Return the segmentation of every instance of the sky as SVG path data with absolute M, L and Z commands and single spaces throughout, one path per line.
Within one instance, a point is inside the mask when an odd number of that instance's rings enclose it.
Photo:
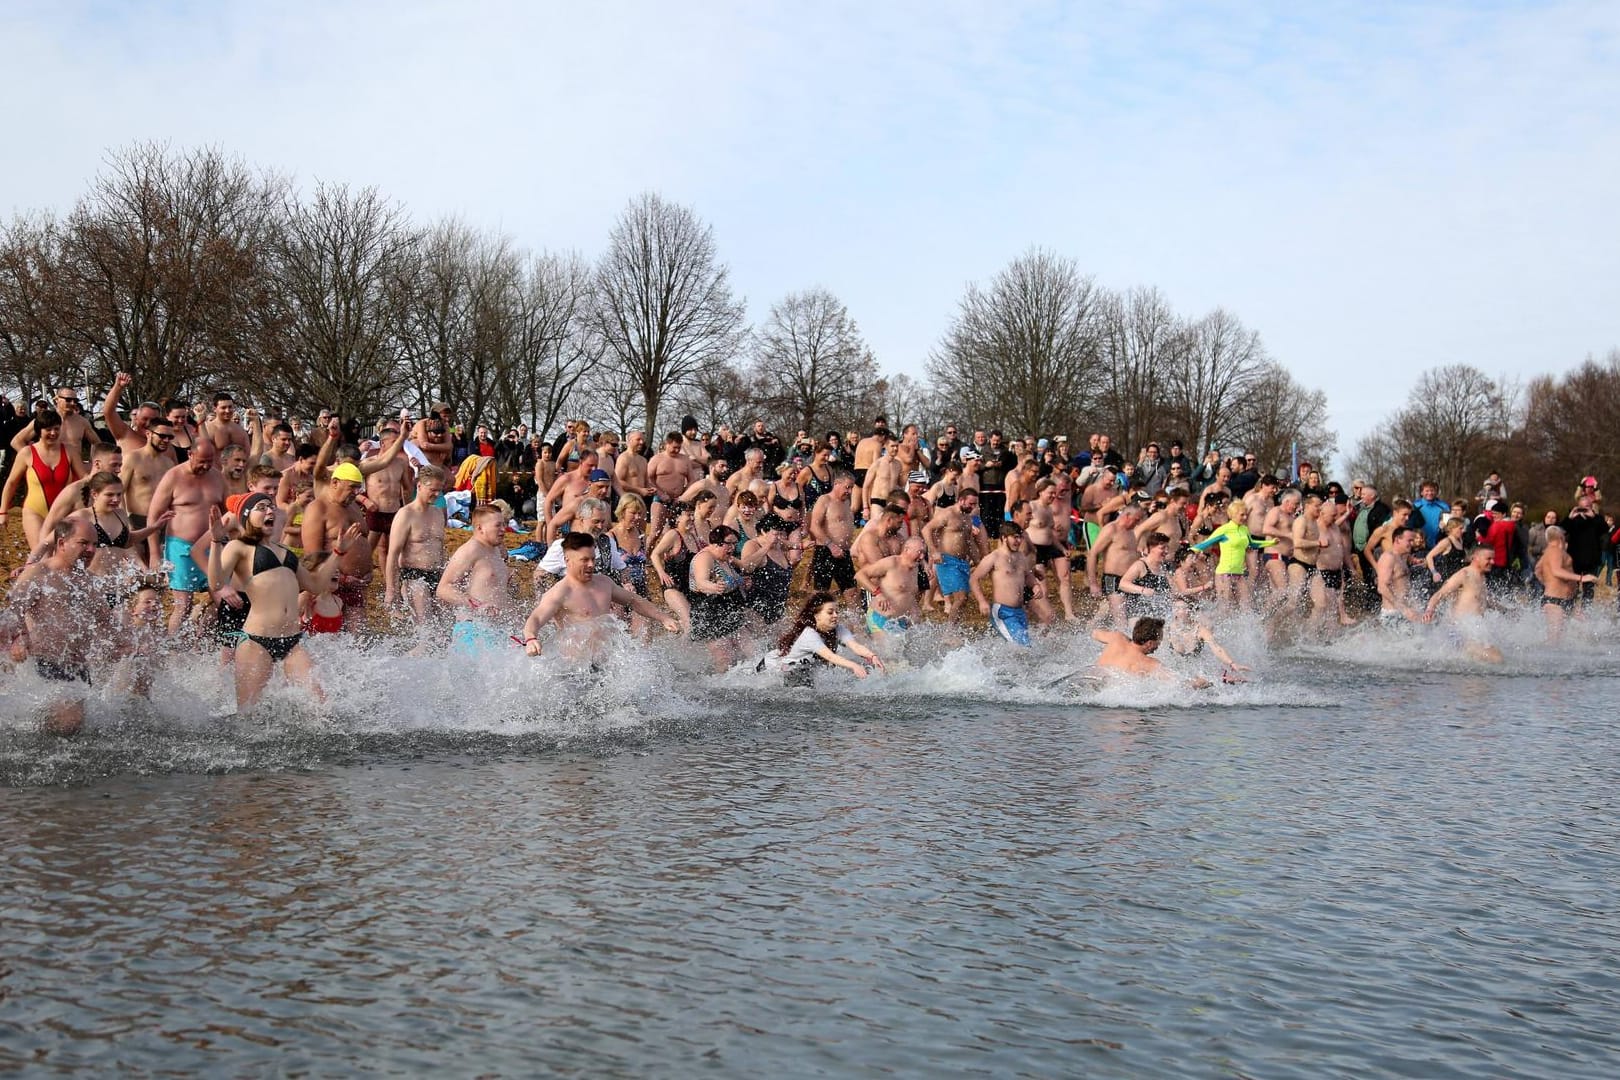
M 977 2 L 659 3 L 174 2 L 13 0 L 0 6 L 9 72 L 0 212 L 69 209 L 114 148 L 145 140 L 214 147 L 297 179 L 375 186 L 425 222 L 452 216 L 536 250 L 599 252 L 625 203 L 647 190 L 690 206 L 708 223 L 754 320 L 786 293 L 820 285 L 844 300 L 885 371 L 921 376 L 968 283 L 985 281 L 1034 245 L 1068 256 L 1106 288 L 1156 287 L 1188 317 L 1222 307 L 1240 317 L 1304 385 L 1325 391 L 1341 457 L 1403 402 L 1422 370 L 1456 362 L 1517 379 L 1562 371 L 1620 345 L 1620 3 L 1556 3 Z

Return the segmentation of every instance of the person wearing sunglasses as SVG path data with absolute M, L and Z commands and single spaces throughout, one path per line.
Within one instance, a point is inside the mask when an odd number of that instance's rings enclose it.
M 53 411 L 60 420 L 60 432 L 59 443 L 79 470 L 84 471 L 94 445 L 100 439 L 82 412 L 82 403 L 76 390 L 62 386 L 55 391 Z M 32 420 L 11 438 L 11 449 L 19 454 L 35 440 L 36 424 Z

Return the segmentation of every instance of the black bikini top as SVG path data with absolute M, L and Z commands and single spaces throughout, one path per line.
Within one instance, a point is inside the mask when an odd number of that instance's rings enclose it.
M 263 545 L 255 545 L 252 572 L 252 577 L 279 568 L 283 568 L 297 572 L 299 565 L 298 557 L 289 549 L 285 551 L 284 556 L 278 559 L 268 547 Z
M 108 547 L 122 549 L 128 549 L 130 537 L 129 526 L 121 521 L 122 527 L 121 533 L 115 538 L 109 535 L 102 526 L 97 515 L 92 511 L 92 517 L 96 539 L 97 548 Z

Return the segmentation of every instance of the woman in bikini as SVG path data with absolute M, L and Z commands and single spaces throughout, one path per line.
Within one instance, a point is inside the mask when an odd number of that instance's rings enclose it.
M 318 591 L 318 585 L 292 552 L 270 539 L 278 510 L 271 497 L 257 492 L 243 501 L 239 515 L 242 526 L 239 538 L 232 540 L 227 536 L 217 507 L 210 512 L 210 528 L 214 543 L 210 546 L 208 573 L 210 585 L 228 605 L 234 599 L 245 602 L 247 613 L 235 648 L 234 665 L 238 711 L 247 711 L 259 702 L 277 663 L 282 665 L 288 678 L 321 696 L 310 655 L 302 644 L 300 593 Z M 342 543 L 349 545 L 363 541 L 364 532 L 357 523 L 343 534 Z M 246 582 L 240 591 L 234 582 Z

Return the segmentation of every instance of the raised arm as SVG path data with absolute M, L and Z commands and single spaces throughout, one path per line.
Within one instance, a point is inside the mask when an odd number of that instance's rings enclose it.
M 380 472 L 389 467 L 402 451 L 406 436 L 406 427 L 401 423 L 399 434 L 379 453 L 370 459 L 359 462 L 359 468 L 363 476 L 368 476 Z
M 115 374 L 113 384 L 104 400 L 101 411 L 103 419 L 109 433 L 115 442 L 121 442 L 133 432 L 118 414 L 117 407 L 125 388 L 131 383 L 132 377 L 126 372 L 121 371 Z

